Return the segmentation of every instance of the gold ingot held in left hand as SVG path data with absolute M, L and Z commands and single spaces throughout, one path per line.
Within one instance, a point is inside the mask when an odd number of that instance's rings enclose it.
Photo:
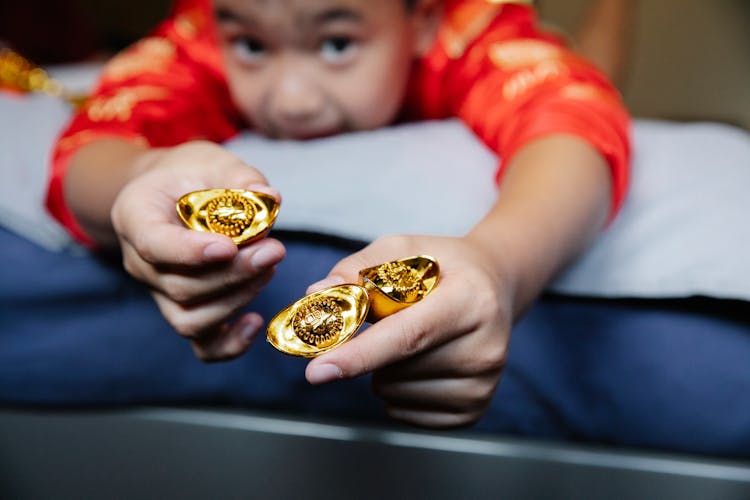
M 200 231 L 222 234 L 230 238 L 238 245 L 251 242 L 261 238 L 271 228 L 277 217 L 279 209 L 279 203 L 271 196 L 263 193 L 238 189 L 211 189 L 188 193 L 177 201 L 177 211 L 180 217 L 187 227 Z
M 369 307 L 368 294 L 364 287 L 356 285 L 337 285 L 306 296 L 292 304 L 275 316 L 269 323 L 267 329 L 267 340 L 277 349 L 287 354 L 305 357 L 314 357 L 330 350 L 347 341 L 355 334 L 366 318 Z
M 337 347 L 353 337 L 366 319 L 371 323 L 416 303 L 432 291 L 437 284 L 439 269 L 437 261 L 429 256 L 417 256 L 386 263 L 360 271 L 360 285 L 349 284 L 330 287 L 304 297 L 287 307 L 269 322 L 267 329 L 267 339 L 276 349 L 287 354 L 305 357 L 314 357 Z

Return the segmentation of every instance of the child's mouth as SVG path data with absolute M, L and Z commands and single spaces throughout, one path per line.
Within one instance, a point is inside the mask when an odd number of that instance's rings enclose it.
M 304 130 L 286 131 L 282 135 L 283 138 L 294 140 L 312 140 L 327 137 L 338 134 L 340 130 L 331 128 L 332 129 L 316 130 Z

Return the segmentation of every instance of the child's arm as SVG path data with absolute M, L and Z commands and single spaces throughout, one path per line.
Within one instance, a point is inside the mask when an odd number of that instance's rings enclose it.
M 379 321 L 348 343 L 312 361 L 307 368 L 307 379 L 314 384 L 374 372 L 374 390 L 384 400 L 390 416 L 415 424 L 432 427 L 449 427 L 473 423 L 481 417 L 497 386 L 505 362 L 511 326 L 555 274 L 590 242 L 604 225 L 609 210 L 611 183 L 608 164 L 592 147 L 572 136 L 557 135 L 536 140 L 520 150 L 509 165 L 498 202 L 487 216 L 464 237 L 394 236 L 383 238 L 338 264 L 324 281 L 313 286 L 311 290 L 341 282 L 356 282 L 359 269 L 409 255 L 428 254 L 437 258 L 441 268 L 441 278 L 435 290 L 419 304 Z
M 631 55 L 636 14 L 638 2 L 634 0 L 595 0 L 588 8 L 580 24 L 573 35 L 575 45 L 577 50 L 588 59 L 600 68 L 605 75 L 618 86 L 622 86 L 626 78 Z

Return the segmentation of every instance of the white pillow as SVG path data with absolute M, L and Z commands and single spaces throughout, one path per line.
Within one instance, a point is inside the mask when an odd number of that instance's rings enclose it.
M 70 108 L 60 101 L 42 96 L 25 97 L 11 96 L 0 92 L 0 225 L 14 231 L 51 250 L 60 250 L 72 247 L 73 243 L 67 234 L 44 210 L 50 148 L 70 114 Z
M 679 123 L 637 120 L 634 129 L 634 155 L 630 193 L 617 219 L 599 240 L 549 288 L 560 293 L 609 297 L 679 297 L 699 295 L 750 300 L 750 195 L 750 134 L 740 129 L 716 123 Z M 227 145 L 230 149 L 248 162 L 260 167 L 285 198 L 277 227 L 313 231 L 369 241 L 388 233 L 416 233 L 442 235 L 461 235 L 482 218 L 497 197 L 493 179 L 497 159 L 457 120 L 406 125 L 307 143 L 273 141 L 247 133 Z
M 634 129 L 634 154 L 630 192 L 618 217 L 595 245 L 554 284 L 554 290 L 571 294 L 588 294 L 588 290 L 595 290 L 595 296 L 678 297 L 695 295 L 750 300 L 750 134 L 742 129 L 715 123 L 678 123 L 637 120 Z
M 227 143 L 228 149 L 263 172 L 273 186 L 280 190 L 283 200 L 276 227 L 283 229 L 314 231 L 364 241 L 371 241 L 384 234 L 403 233 L 455 236 L 465 234 L 491 207 L 497 194 L 493 178 L 497 160 L 492 152 L 479 143 L 467 128 L 456 120 L 409 124 L 306 142 L 276 141 L 248 133 Z
M 750 199 L 745 192 L 750 186 L 750 134 L 740 129 L 712 123 L 683 124 L 640 120 L 635 123 L 635 152 L 631 191 L 620 215 L 599 241 L 550 287 L 559 293 L 606 297 L 682 297 L 694 295 L 750 300 L 750 224 Z M 229 142 L 228 148 L 265 173 L 272 184 L 282 192 L 284 198 L 277 228 L 308 231 L 367 241 L 388 233 L 462 235 L 481 218 L 497 197 L 492 179 L 497 159 L 456 120 L 407 125 L 301 143 L 273 141 L 246 133 Z M 62 103 L 40 96 L 19 98 L 0 95 L 0 223 L 51 250 L 70 248 L 70 238 L 51 220 L 42 207 L 50 146 L 70 112 Z

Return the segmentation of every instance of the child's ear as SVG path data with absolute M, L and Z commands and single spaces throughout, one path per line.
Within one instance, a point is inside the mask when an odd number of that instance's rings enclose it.
M 443 0 L 415 0 L 412 13 L 415 30 L 415 56 L 420 57 L 426 54 L 432 47 L 436 39 L 443 11 Z

